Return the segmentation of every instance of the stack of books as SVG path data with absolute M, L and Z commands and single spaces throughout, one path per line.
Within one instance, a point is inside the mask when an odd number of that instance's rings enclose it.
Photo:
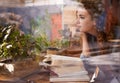
M 86 82 L 90 80 L 89 75 L 88 77 L 88 72 L 86 71 L 82 62 L 80 59 L 80 58 L 71 57 L 58 55 L 50 55 L 51 59 L 50 70 L 51 71 L 50 74 L 50 82 Z

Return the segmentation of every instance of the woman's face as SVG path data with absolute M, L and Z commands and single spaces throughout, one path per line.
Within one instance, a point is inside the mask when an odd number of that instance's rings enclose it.
M 79 8 L 77 12 L 77 20 L 76 24 L 77 28 L 78 29 L 82 32 L 89 32 L 92 28 L 93 30 L 93 28 L 95 24 L 95 23 L 92 18 L 91 16 L 85 8 Z

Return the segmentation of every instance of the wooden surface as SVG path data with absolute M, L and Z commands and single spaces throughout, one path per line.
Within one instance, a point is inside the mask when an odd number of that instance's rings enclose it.
M 0 83 L 50 83 L 49 80 L 49 72 L 44 71 L 40 71 L 36 73 L 34 73 L 23 78 L 20 78 L 20 79 L 16 81 L 11 81 L 13 82 L 9 81 L 1 81 L 0 79 Z
M 29 60 L 25 60 L 16 62 L 14 64 L 14 71 L 15 72 L 11 73 L 4 69 L 3 68 L 1 72 L 0 70 L 0 81 L 7 82 L 5 81 L 9 82 L 12 82 L 19 81 L 19 80 L 31 75 L 35 73 L 39 72 L 40 68 L 41 67 L 37 64 L 39 63 L 35 63 L 37 62 L 30 59 Z
M 19 80 L 15 82 L 9 81 L 0 81 L 0 83 L 27 83 L 29 81 L 36 83 L 90 83 L 88 82 L 50 82 L 49 79 L 49 75 L 50 77 L 49 72 L 45 71 L 42 71 L 38 73 L 35 73 L 24 78 L 20 79 Z
M 27 67 L 29 68 L 25 68 L 27 69 L 23 71 L 27 71 L 26 75 L 25 73 L 22 73 L 18 72 L 19 75 L 20 73 L 20 77 L 16 79 L 16 78 L 13 79 L 14 78 L 10 78 L 14 80 L 10 81 L 11 80 L 2 80 L 7 78 L 1 76 L 0 79 L 0 83 L 25 83 L 29 81 L 33 82 L 34 83 L 50 83 L 49 79 L 50 77 L 49 71 L 47 71 L 43 69 L 39 69 L 39 70 L 36 69 L 32 71 L 29 70 L 32 70 L 32 67 Z M 103 77 L 102 75 L 99 76 L 98 74 L 98 77 L 95 82 L 96 83 L 110 83 L 114 77 L 117 77 L 120 81 L 120 74 L 119 76 L 120 70 L 119 71 L 120 67 L 118 64 L 118 66 L 108 65 L 99 65 L 100 70 L 104 73 Z M 90 83 L 88 82 L 53 82 L 56 83 Z M 85 67 L 89 70 L 86 70 L 89 72 L 90 69 L 91 71 L 92 67 L 90 66 L 87 67 L 89 68 Z M 23 67 L 23 65 L 19 65 L 22 67 Z M 21 72 L 23 72 L 22 70 Z
M 16 83 L 26 83 L 28 81 L 34 81 L 36 83 L 50 83 L 49 80 L 49 75 L 50 77 L 49 72 L 45 71 L 40 71 L 42 72 L 35 73 L 28 76 L 24 78 L 18 80 Z M 113 70 L 110 70 L 111 68 L 107 66 L 103 67 L 101 65 L 100 69 L 107 70 L 103 72 L 105 72 L 106 76 L 103 80 L 102 77 L 97 78 L 96 82 L 94 83 L 110 83 L 111 79 L 112 81 L 113 76 L 116 76 L 116 74 L 119 75 L 120 71 L 115 73 Z M 53 83 L 90 83 L 88 82 L 50 82 Z M 6 81 L 0 81 L 0 83 L 14 83 L 16 82 L 12 82 L 8 81 L 10 82 Z

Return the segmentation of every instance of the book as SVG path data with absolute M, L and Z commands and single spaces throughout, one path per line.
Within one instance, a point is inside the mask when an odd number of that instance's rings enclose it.
M 50 82 L 88 82 L 90 79 L 88 75 L 75 75 L 77 76 L 72 76 L 60 77 L 54 76 L 50 76 Z
M 51 67 L 51 71 L 52 71 L 58 75 L 58 77 L 63 77 L 70 76 L 83 75 L 87 75 L 89 73 L 83 68 L 85 67 L 79 66 L 64 66 L 60 67 Z
M 83 65 L 83 63 L 81 59 L 76 57 L 71 57 L 58 55 L 51 55 L 51 62 L 52 60 L 51 66 L 61 66 L 74 65 Z
M 62 81 L 60 82 L 65 81 L 69 81 L 67 82 L 76 81 L 89 81 L 90 79 L 88 75 L 88 72 L 85 70 L 82 60 L 79 59 L 81 58 L 72 57 L 57 55 L 50 55 L 51 59 L 52 63 L 51 61 L 50 69 L 51 73 L 50 74 L 50 82 L 58 82 Z

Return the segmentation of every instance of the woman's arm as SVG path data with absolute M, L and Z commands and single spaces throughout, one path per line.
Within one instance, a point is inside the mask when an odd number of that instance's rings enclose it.
M 82 55 L 84 55 L 86 57 L 90 56 L 90 51 L 89 53 L 90 49 L 88 41 L 89 42 L 87 39 L 87 36 L 85 32 L 76 32 L 75 36 L 80 38 L 82 40 L 79 42 L 83 44 L 81 44 L 82 46 Z

